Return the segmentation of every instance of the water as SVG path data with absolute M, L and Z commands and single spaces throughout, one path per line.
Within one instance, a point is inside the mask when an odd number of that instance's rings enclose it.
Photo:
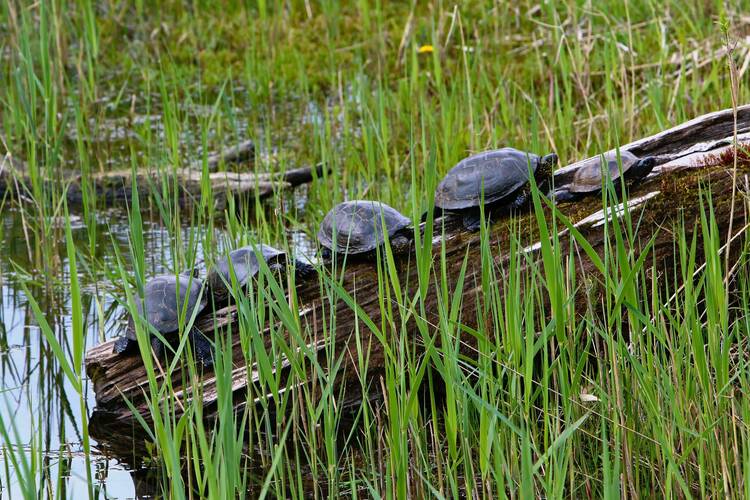
M 86 495 L 87 481 L 82 443 L 81 412 L 78 394 L 65 375 L 34 320 L 26 289 L 34 295 L 64 350 L 70 352 L 72 348 L 68 333 L 71 327 L 68 264 L 65 258 L 61 257 L 61 275 L 53 279 L 49 285 L 41 285 L 42 276 L 30 277 L 25 272 L 31 268 L 19 213 L 6 209 L 2 214 L 2 245 L 7 257 L 0 261 L 0 367 L 3 387 L 0 399 L 0 419 L 12 428 L 7 443 L 39 460 L 50 482 L 45 486 L 67 498 L 79 498 Z M 122 294 L 111 281 L 102 275 L 81 273 L 87 349 L 122 332 L 124 309 L 115 299 Z M 132 498 L 136 493 L 130 470 L 116 461 L 98 453 L 94 441 L 91 467 L 100 498 Z M 128 223 L 121 211 L 113 210 L 100 214 L 102 221 L 97 228 L 99 236 L 97 254 L 103 255 L 103 266 L 89 266 L 89 270 L 114 266 L 113 240 L 121 253 L 127 256 Z M 146 255 L 159 256 L 148 263 L 150 275 L 166 271 L 161 262 L 171 262 L 169 232 L 156 222 L 144 221 Z M 17 473 L 18 468 L 5 452 L 0 459 L 2 498 L 18 498 L 22 496 Z M 86 411 L 89 415 L 96 404 L 91 384 L 85 383 Z M 78 244 L 86 245 L 84 230 L 74 219 L 73 232 Z M 187 240 L 190 228 L 182 228 L 182 238 Z M 60 474 L 65 480 L 65 485 L 54 484 Z
M 13 427 L 10 443 L 25 450 L 27 455 L 35 454 L 50 467 L 49 477 L 57 477 L 61 467 L 63 476 L 67 478 L 66 493 L 71 497 L 86 492 L 86 473 L 81 441 L 81 416 L 77 393 L 63 373 L 53 353 L 49 350 L 41 332 L 34 322 L 26 291 L 22 287 L 23 278 L 14 265 L 29 269 L 28 253 L 18 213 L 6 211 L 2 215 L 3 233 L 3 247 L 10 258 L 0 261 L 2 284 L 0 289 L 2 336 L 3 349 L 1 355 L 3 396 L 0 401 L 0 419 Z M 30 285 L 28 288 L 40 304 L 47 319 L 64 349 L 71 348 L 66 332 L 70 326 L 70 302 L 64 286 L 49 288 Z M 110 460 L 96 456 L 92 465 L 99 473 L 97 477 L 98 486 L 107 490 L 115 489 L 123 494 L 123 498 L 133 495 L 132 481 L 128 472 Z M 116 319 L 114 313 L 102 318 L 96 311 L 97 301 L 93 300 L 94 295 L 87 291 L 86 302 L 87 346 L 96 345 L 100 331 L 108 332 L 114 330 Z M 7 462 L 9 457 L 4 453 L 2 467 L 6 472 L 3 476 L 3 498 L 20 498 L 19 479 L 14 472 L 18 468 Z M 111 310 L 112 300 L 103 289 L 97 297 L 103 310 Z M 87 384 L 86 397 L 87 411 L 94 406 L 94 397 Z M 67 274 L 67 262 L 63 262 L 63 268 Z

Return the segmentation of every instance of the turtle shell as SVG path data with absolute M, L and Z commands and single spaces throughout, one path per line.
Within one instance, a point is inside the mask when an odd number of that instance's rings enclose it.
M 230 262 L 239 286 L 243 287 L 247 285 L 251 280 L 260 270 L 260 266 L 257 257 L 259 252 L 265 262 L 270 263 L 276 260 L 285 258 L 285 252 L 268 245 L 261 244 L 257 246 L 253 245 L 245 246 L 230 252 L 228 256 L 218 261 L 213 269 L 209 274 L 207 279 L 209 288 L 214 291 L 219 290 L 226 290 L 226 284 L 231 283 Z
M 484 203 L 487 204 L 499 201 L 513 194 L 529 182 L 529 161 L 532 173 L 539 167 L 539 156 L 512 148 L 502 148 L 474 155 L 462 160 L 452 168 L 438 185 L 435 195 L 435 206 L 442 209 L 451 210 L 479 207 L 482 197 L 482 189 L 484 189 Z
M 179 320 L 183 306 L 187 302 L 186 320 L 190 318 L 195 308 L 199 314 L 205 307 L 207 303 L 205 296 L 201 297 L 202 282 L 198 279 L 190 276 L 180 275 L 176 277 L 171 275 L 159 275 L 149 280 L 144 287 L 144 299 L 136 298 L 136 305 L 139 313 L 143 315 L 144 303 L 146 311 L 146 320 L 159 332 L 165 334 L 177 331 L 179 327 Z M 132 316 L 126 334 L 128 338 L 135 339 L 135 330 Z M 179 304 L 177 300 L 177 290 L 179 286 Z
M 584 161 L 576 172 L 572 182 L 568 189 L 573 193 L 590 193 L 598 191 L 602 188 L 602 179 L 601 156 L 597 156 Z M 620 168 L 617 159 L 617 151 L 609 151 L 603 155 L 609 170 L 610 179 L 615 182 L 620 176 Z M 640 158 L 627 151 L 621 150 L 620 155 L 622 166 L 622 172 L 624 176 L 628 170 L 639 162 Z
M 364 253 L 374 250 L 385 241 L 385 231 L 390 236 L 411 225 L 411 220 L 393 208 L 384 203 L 371 201 L 356 200 L 341 203 L 329 211 L 322 222 L 317 236 L 321 245 L 334 252 L 352 254 Z

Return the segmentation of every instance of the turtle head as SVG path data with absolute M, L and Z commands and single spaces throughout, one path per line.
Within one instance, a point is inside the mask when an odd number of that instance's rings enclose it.
M 540 158 L 538 168 L 538 172 L 545 176 L 551 176 L 558 162 L 558 156 L 554 153 L 550 153 Z
M 541 188 L 547 189 L 551 185 L 554 169 L 558 162 L 558 156 L 554 153 L 550 153 L 540 158 L 534 175 L 537 185 Z
M 656 164 L 656 157 L 649 156 L 641 159 L 632 167 L 628 173 L 629 180 L 636 181 L 641 179 L 647 176 L 652 171 Z

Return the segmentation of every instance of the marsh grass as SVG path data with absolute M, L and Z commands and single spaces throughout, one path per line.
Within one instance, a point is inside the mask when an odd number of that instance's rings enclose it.
M 84 320 L 92 283 L 105 277 L 124 310 L 135 311 L 135 298 L 157 266 L 175 273 L 220 258 L 227 248 L 257 240 L 288 247 L 287 232 L 300 229 L 313 237 L 324 212 L 344 198 L 382 199 L 417 220 L 433 210 L 431 194 L 445 170 L 471 152 L 504 144 L 543 154 L 555 150 L 564 164 L 668 127 L 697 115 L 747 101 L 740 49 L 730 73 L 721 18 L 730 39 L 748 33 L 741 2 L 521 2 L 514 5 L 373 2 L 226 2 L 221 10 L 209 2 L 80 2 L 4 2 L 0 7 L 0 121 L 3 147 L 28 165 L 28 177 L 15 179 L 23 196 L 2 203 L 22 220 L 26 255 L 10 255 L 44 345 L 44 360 L 65 377 L 73 392 L 62 396 L 79 405 L 88 497 L 104 495 L 92 476 L 93 447 L 87 433 L 88 394 L 81 359 L 96 332 Z M 482 227 L 482 276 L 469 275 L 466 260 L 457 279 L 447 279 L 445 246 L 431 243 L 442 230 L 430 218 L 416 238 L 413 261 L 418 287 L 400 281 L 389 248 L 377 259 L 381 321 L 372 322 L 341 283 L 346 261 L 319 275 L 319 288 L 327 303 L 325 339 L 336 329 L 335 304 L 344 301 L 358 312 L 356 364 L 365 372 L 371 355 L 362 327 L 374 332 L 387 357 L 380 379 L 361 378 L 361 404 L 342 409 L 335 375 L 342 365 L 340 345 L 314 346 L 299 322 L 297 297 L 265 266 L 252 294 L 238 298 L 238 334 L 251 384 L 239 409 L 232 390 L 229 331 L 217 332 L 215 419 L 205 420 L 202 404 L 175 397 L 170 375 L 178 372 L 199 395 L 201 378 L 193 363 L 154 362 L 148 352 L 147 324 L 135 322 L 148 376 L 150 423 L 142 422 L 151 442 L 159 479 L 154 487 L 166 497 L 485 497 L 741 496 L 750 494 L 749 381 L 746 360 L 749 297 L 744 245 L 737 266 L 726 265 L 710 198 L 703 199 L 702 219 L 675 226 L 675 275 L 650 280 L 658 270 L 648 252 L 632 253 L 639 220 L 626 217 L 608 222 L 606 253 L 599 257 L 561 213 L 545 218 L 546 201 L 535 196 L 533 206 L 542 245 L 536 258 L 523 252 L 524 227 L 514 227 L 504 259 Z M 224 212 L 216 211 L 208 183 L 191 209 L 180 208 L 176 169 L 210 151 L 251 135 L 259 144 L 255 169 L 275 171 L 323 161 L 332 168 L 310 186 L 304 204 L 281 192 L 262 209 L 251 209 L 232 199 Z M 1 418 L 4 487 L 27 498 L 66 496 L 67 468 L 50 466 L 48 443 L 39 432 L 26 443 L 11 419 Z M 129 222 L 127 251 L 97 229 L 105 202 L 88 177 L 110 168 L 156 168 L 161 178 L 124 205 Z M 565 226 L 604 279 L 575 273 L 574 258 L 556 235 Z M 63 336 L 52 324 L 60 313 L 46 300 L 60 287 L 70 290 L 69 328 Z M 144 219 L 158 220 L 169 233 L 168 249 L 153 252 L 144 245 Z M 82 207 L 65 204 L 66 170 L 82 174 Z M 462 293 L 479 293 L 475 330 L 462 317 Z M 86 237 L 74 241 L 69 213 L 81 208 Z M 126 138 L 99 140 L 117 120 L 125 120 Z M 436 311 L 424 306 L 431 285 L 440 296 Z M 687 224 L 700 226 L 700 238 L 685 238 Z M 184 339 L 176 348 L 178 357 L 191 358 Z M 227 241 L 216 241 L 214 228 L 225 228 Z M 269 327 L 272 341 L 267 348 L 260 337 Z M 574 298 L 580 290 L 589 300 L 583 307 Z M 612 204 L 613 193 L 603 192 L 602 205 Z M 417 47 L 430 44 L 435 50 L 418 54 Z M 468 356 L 465 338 L 476 340 Z

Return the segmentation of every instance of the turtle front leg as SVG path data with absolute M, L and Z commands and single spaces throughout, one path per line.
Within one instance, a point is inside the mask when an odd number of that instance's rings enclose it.
M 317 271 L 315 266 L 297 259 L 295 262 L 295 282 L 303 281 L 317 275 Z
M 189 333 L 189 339 L 193 349 L 196 360 L 205 368 L 209 368 L 213 366 L 214 360 L 213 345 L 203 333 L 198 328 L 192 327 Z
M 394 255 L 399 254 L 406 253 L 409 249 L 411 245 L 412 239 L 408 236 L 404 234 L 398 234 L 393 236 L 390 240 L 391 249 Z
M 561 188 L 556 190 L 552 194 L 552 198 L 556 203 L 573 201 L 578 198 L 566 188 Z
M 464 229 L 469 232 L 476 232 L 480 230 L 481 226 L 481 215 L 479 211 L 475 211 L 471 210 L 464 213 L 462 217 L 462 224 Z
M 115 340 L 113 348 L 113 352 L 120 354 L 126 354 L 130 353 L 133 349 L 133 345 L 138 343 L 130 339 L 125 336 L 121 336 Z
M 151 347 L 155 358 L 160 359 L 163 357 L 164 351 L 164 346 L 160 339 L 153 335 L 151 335 L 150 340 Z
M 510 204 L 510 208 L 513 210 L 516 210 L 524 208 L 527 206 L 530 199 L 530 189 L 527 188 L 520 190 L 518 194 L 515 198 Z

